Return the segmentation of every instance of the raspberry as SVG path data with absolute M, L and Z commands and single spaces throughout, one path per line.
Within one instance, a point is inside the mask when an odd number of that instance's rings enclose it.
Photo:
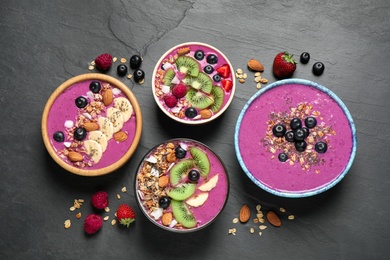
M 109 202 L 108 201 L 108 194 L 104 191 L 99 191 L 92 195 L 91 200 L 93 206 L 98 209 L 103 209 L 108 206 Z
M 178 84 L 174 86 L 172 90 L 172 93 L 175 97 L 180 98 L 184 97 L 186 95 L 187 89 L 186 85 L 182 84 Z
M 85 232 L 89 234 L 93 234 L 97 232 L 102 226 L 103 220 L 101 216 L 94 214 L 89 214 L 86 218 L 84 222 L 84 228 Z
M 95 64 L 98 69 L 102 71 L 106 71 L 107 70 L 111 67 L 112 63 L 112 56 L 109 54 L 105 53 L 98 56 L 95 60 Z
M 166 105 L 170 108 L 171 108 L 175 107 L 177 103 L 177 99 L 174 95 L 170 94 L 168 94 L 164 96 L 164 100 Z

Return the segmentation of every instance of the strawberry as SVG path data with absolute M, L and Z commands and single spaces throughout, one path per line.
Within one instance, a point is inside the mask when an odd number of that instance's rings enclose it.
M 94 193 L 91 198 L 91 202 L 94 207 L 98 209 L 103 209 L 108 206 L 108 196 L 107 192 L 103 191 L 97 191 L 99 192 Z
M 129 227 L 131 223 L 135 221 L 135 214 L 132 208 L 126 204 L 121 204 L 118 208 L 116 214 L 117 214 L 117 218 L 120 224 L 124 225 L 127 227 Z
M 95 64 L 98 69 L 102 71 L 106 71 L 107 70 L 111 67 L 112 63 L 112 56 L 109 54 L 105 53 L 100 55 L 95 59 Z
M 227 78 L 230 74 L 230 66 L 227 64 L 225 64 L 220 67 L 215 70 L 220 74 L 222 78 Z
M 226 90 L 224 91 L 229 92 L 232 88 L 233 84 L 231 80 L 223 79 L 221 81 L 222 87 Z
M 293 55 L 291 55 L 287 52 L 281 52 L 276 55 L 276 56 L 273 63 L 273 72 L 275 76 L 276 77 L 280 79 L 288 78 L 292 76 L 292 75 L 296 69 L 296 66 L 297 62 L 293 59 Z

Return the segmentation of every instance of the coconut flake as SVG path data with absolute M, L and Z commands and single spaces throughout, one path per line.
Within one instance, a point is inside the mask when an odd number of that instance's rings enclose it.
M 91 91 L 89 91 L 85 94 L 87 94 L 87 96 L 90 100 L 94 100 L 94 93 Z
M 65 147 L 69 148 L 71 146 L 71 142 L 65 142 L 63 143 Z
M 119 95 L 122 91 L 118 88 L 113 88 L 112 91 L 114 95 Z
M 180 79 L 179 81 L 178 77 L 175 76 L 172 80 L 171 82 L 174 84 L 179 84 L 180 83 Z
M 151 170 L 151 172 L 150 172 L 152 176 L 157 176 L 158 177 L 160 173 L 158 169 L 153 167 Z
M 84 115 L 87 119 L 91 120 L 92 118 L 92 116 L 88 113 L 83 113 L 83 117 Z
M 68 128 L 72 128 L 74 126 L 74 122 L 71 120 L 66 120 L 64 124 L 65 127 Z
M 173 219 L 169 225 L 170 228 L 174 227 L 178 222 L 177 223 L 176 219 Z
M 149 214 L 156 220 L 160 219 L 163 213 L 163 209 L 162 208 L 158 208 Z
M 147 158 L 146 161 L 154 164 L 157 163 L 157 158 L 153 156 L 151 156 Z
M 161 90 L 162 90 L 163 93 L 166 94 L 170 92 L 170 86 L 163 85 Z
M 164 64 L 163 65 L 163 69 L 166 70 L 173 67 L 173 65 L 171 63 L 167 62 Z
M 144 195 L 142 191 L 138 190 L 137 189 L 137 193 L 140 199 L 143 200 L 144 200 Z
M 175 107 L 174 107 L 170 110 L 174 113 L 179 113 L 181 108 L 177 106 Z
M 180 147 L 187 151 L 188 149 L 188 145 L 184 143 L 180 143 Z

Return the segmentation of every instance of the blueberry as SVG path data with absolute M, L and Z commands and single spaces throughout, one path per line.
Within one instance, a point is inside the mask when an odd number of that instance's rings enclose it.
M 53 134 L 53 139 L 58 142 L 63 142 L 65 139 L 64 133 L 62 131 L 58 131 Z
M 137 82 L 139 82 L 143 80 L 145 76 L 145 75 L 144 71 L 140 69 L 136 69 L 133 73 L 134 80 Z
M 290 122 L 290 126 L 292 130 L 295 130 L 302 127 L 302 123 L 300 119 L 298 118 L 293 118 Z
M 204 67 L 204 72 L 208 74 L 211 74 L 214 70 L 214 68 L 210 65 L 208 65 Z
M 215 74 L 213 77 L 213 80 L 216 82 L 220 82 L 221 80 L 221 76 L 219 74 Z
M 322 153 L 321 154 L 326 152 L 327 150 L 327 144 L 324 142 L 320 141 L 316 143 L 315 145 L 315 149 L 318 153 Z
M 170 204 L 170 198 L 166 196 L 162 196 L 159 200 L 159 206 L 164 209 L 168 208 Z
M 286 129 L 284 125 L 280 124 L 275 124 L 272 130 L 272 131 L 274 135 L 274 136 L 279 137 L 283 137 L 285 135 L 286 131 Z
M 307 144 L 305 141 L 299 141 L 295 142 L 295 147 L 298 152 L 302 152 L 306 150 Z
M 87 106 L 88 105 L 88 101 L 85 97 L 81 96 L 80 96 L 76 98 L 75 103 L 78 108 L 83 108 Z
M 176 146 L 175 153 L 176 157 L 180 159 L 185 157 L 187 152 L 187 151 L 180 146 L 178 146 L 177 148 Z
M 101 88 L 101 86 L 100 82 L 96 81 L 92 81 L 90 84 L 89 89 L 94 93 L 99 93 Z
M 279 161 L 283 162 L 287 161 L 288 157 L 286 153 L 280 153 L 278 156 Z
M 195 118 L 193 117 L 197 116 L 198 112 L 197 111 L 194 107 L 190 107 L 186 109 L 185 114 L 188 118 Z
M 75 129 L 74 133 L 74 137 L 77 141 L 81 141 L 85 139 L 87 134 L 87 132 L 85 128 L 79 127 Z
M 120 76 L 125 76 L 127 73 L 128 69 L 126 65 L 122 64 L 120 64 L 119 66 L 118 64 L 117 70 L 117 74 Z
M 305 125 L 306 127 L 312 129 L 310 128 L 314 128 L 317 124 L 317 122 L 316 118 L 315 118 L 311 116 L 310 116 L 306 118 L 305 119 Z
M 294 135 L 294 140 L 297 141 L 302 141 L 306 138 L 306 134 L 304 130 L 301 128 L 299 128 L 295 130 Z
M 209 64 L 216 64 L 218 61 L 218 57 L 214 54 L 210 54 L 206 57 L 208 58 L 206 59 Z
M 138 55 L 133 55 L 130 59 L 130 68 L 135 69 L 139 68 L 140 67 L 142 62 L 142 58 Z
M 309 128 L 305 127 L 302 127 L 302 129 L 305 133 L 305 138 L 307 138 L 309 136 L 310 132 Z
M 294 142 L 295 138 L 294 140 L 295 133 L 294 135 L 294 131 L 288 131 L 285 133 L 285 137 L 286 141 L 290 142 Z
M 203 60 L 203 59 L 205 55 L 203 51 L 201 50 L 197 50 L 194 55 L 194 58 L 200 61 Z
M 321 62 L 317 62 L 313 64 L 313 66 L 312 71 L 314 75 L 319 76 L 324 72 L 325 67 L 323 63 Z
M 198 170 L 192 169 L 194 170 L 190 170 L 188 174 L 188 176 L 189 180 L 194 181 L 198 181 L 200 177 L 200 174 Z
M 300 62 L 303 64 L 307 64 L 309 62 L 310 58 L 310 54 L 306 52 L 303 52 L 300 56 Z

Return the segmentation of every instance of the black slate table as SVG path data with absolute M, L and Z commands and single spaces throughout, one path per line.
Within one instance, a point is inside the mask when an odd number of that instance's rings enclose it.
M 20 1 L 2 0 L 0 6 L 0 68 L 1 88 L 0 92 L 1 120 L 0 133 L 1 197 L 0 258 L 5 259 L 101 259 L 110 257 L 120 259 L 385 259 L 390 255 L 389 189 L 390 119 L 389 55 L 390 49 L 390 4 L 388 0 L 304 1 L 281 0 L 215 1 L 98 1 L 86 0 L 52 1 L 32 0 Z M 240 112 L 246 101 L 258 91 L 245 64 L 251 57 L 261 60 L 265 67 L 264 75 L 270 83 L 276 81 L 271 70 L 273 58 L 278 52 L 287 50 L 298 58 L 303 50 L 312 54 L 309 65 L 299 64 L 293 77 L 315 81 L 332 90 L 344 101 L 351 113 L 357 127 L 358 149 L 354 163 L 346 177 L 331 190 L 316 196 L 300 199 L 290 199 L 274 196 L 255 186 L 243 172 L 236 158 L 233 142 L 235 125 Z M 112 174 L 96 178 L 81 177 L 66 172 L 51 159 L 43 144 L 40 131 L 41 115 L 47 99 L 57 86 L 71 77 L 88 72 L 89 62 L 105 51 L 119 58 L 140 54 L 144 59 L 142 67 L 146 74 L 145 84 L 139 85 L 126 78 L 120 78 L 136 95 L 143 113 L 143 132 L 139 147 L 128 163 Z M 148 221 L 137 207 L 132 186 L 136 168 L 144 154 L 156 144 L 174 137 L 189 137 L 205 143 L 218 153 L 229 170 L 231 192 L 225 210 L 212 225 L 196 233 L 182 235 L 166 232 Z M 245 84 L 239 84 L 232 104 L 222 117 L 209 124 L 195 127 L 186 126 L 169 119 L 160 111 L 151 95 L 152 70 L 160 56 L 174 45 L 189 41 L 199 41 L 213 45 L 226 54 L 235 69 L 241 68 L 250 75 Z M 95 236 L 86 236 L 82 227 L 83 219 L 77 220 L 69 209 L 74 199 L 82 198 L 86 200 L 81 209 L 83 216 L 93 211 L 88 199 L 98 188 L 109 192 L 112 209 L 121 202 L 128 203 L 135 208 L 137 216 L 135 224 L 129 230 L 110 225 L 114 213 Z M 279 229 L 270 226 L 259 235 L 257 224 L 233 224 L 232 219 L 236 217 L 242 204 L 254 205 L 261 204 L 265 210 L 282 207 L 295 216 L 294 220 L 282 219 L 283 225 Z M 321 60 L 326 66 L 324 74 L 318 77 L 311 73 L 311 64 Z M 65 230 L 63 222 L 67 219 L 72 219 L 72 227 Z M 236 235 L 228 235 L 228 228 L 237 228 Z M 256 228 L 254 235 L 249 232 L 250 226 Z M 116 77 L 115 68 L 107 73 Z M 127 187 L 127 193 L 121 193 L 122 187 Z M 119 202 L 116 198 L 117 193 L 122 195 Z

